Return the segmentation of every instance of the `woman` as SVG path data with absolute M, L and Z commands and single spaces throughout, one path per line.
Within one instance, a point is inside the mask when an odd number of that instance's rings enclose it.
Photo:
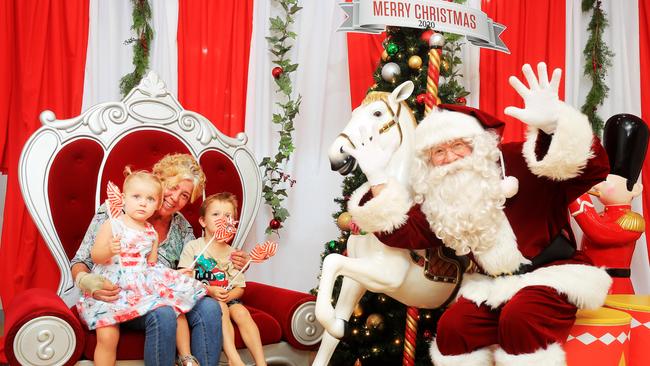
M 191 240 L 195 240 L 192 227 L 179 211 L 189 202 L 193 202 L 202 195 L 205 184 L 205 175 L 200 166 L 193 157 L 187 154 L 176 154 L 163 157 L 153 168 L 153 173 L 160 178 L 164 185 L 163 204 L 149 221 L 157 232 L 159 241 L 158 262 L 170 268 L 176 268 L 184 245 Z M 161 307 L 141 317 L 123 324 L 127 328 L 145 330 L 145 338 L 144 361 L 146 365 L 173 365 L 175 356 L 176 316 L 172 307 Z M 202 366 L 217 365 L 221 352 L 222 341 L 221 330 L 221 309 L 217 301 L 206 296 L 199 301 L 191 311 L 186 314 L 191 331 L 191 350 Z M 71 261 L 71 271 L 76 284 L 82 290 L 91 294 L 95 299 L 103 301 L 113 301 L 117 299 L 120 289 L 113 284 L 94 274 L 89 273 L 93 263 L 90 257 L 90 252 L 99 228 L 109 216 L 103 204 L 94 217 L 75 256 Z M 236 267 L 240 268 L 246 263 L 247 255 L 241 251 L 233 253 L 232 260 Z

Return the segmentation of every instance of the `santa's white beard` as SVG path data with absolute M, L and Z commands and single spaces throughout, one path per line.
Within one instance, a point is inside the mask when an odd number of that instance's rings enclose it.
M 447 246 L 455 250 L 457 255 L 464 255 L 469 253 L 480 254 L 494 245 L 497 239 L 498 223 L 508 220 L 503 212 L 503 205 L 506 199 L 501 188 L 500 168 L 497 163 L 499 154 L 495 137 L 486 132 L 485 136 L 478 136 L 473 139 L 473 152 L 468 156 L 446 165 L 435 167 L 428 163 L 426 157 L 418 157 L 413 171 L 411 183 L 416 195 L 416 202 L 420 203 L 432 230 Z

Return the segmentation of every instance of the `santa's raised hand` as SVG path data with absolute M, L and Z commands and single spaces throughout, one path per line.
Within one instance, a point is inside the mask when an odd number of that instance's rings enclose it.
M 548 134 L 554 133 L 562 106 L 563 102 L 559 100 L 558 91 L 562 72 L 559 68 L 554 70 L 550 81 L 548 80 L 547 67 L 545 63 L 541 62 L 537 64 L 537 77 L 529 64 L 526 64 L 521 68 L 528 84 L 527 88 L 516 76 L 512 76 L 508 79 L 510 84 L 524 100 L 525 107 L 523 109 L 512 106 L 505 108 L 504 113 L 520 120 L 530 126 L 538 128 Z
M 367 178 L 369 183 L 373 186 L 379 185 L 387 182 L 388 178 L 386 174 L 386 168 L 393 152 L 389 151 L 380 145 L 379 123 L 374 123 L 370 129 L 364 125 L 359 128 L 358 134 L 350 135 L 349 138 L 354 147 L 342 146 L 343 151 L 347 153 L 356 159 L 359 166 Z

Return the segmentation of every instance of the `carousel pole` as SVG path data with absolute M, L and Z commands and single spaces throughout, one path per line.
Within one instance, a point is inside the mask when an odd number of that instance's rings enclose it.
M 438 85 L 439 81 L 442 47 L 444 44 L 444 37 L 441 33 L 433 32 L 429 32 L 430 34 L 428 41 L 430 48 L 428 55 L 427 83 L 425 101 L 425 115 L 429 114 L 435 106 L 441 104 L 441 100 L 438 95 Z M 419 315 L 419 309 L 410 305 L 407 309 L 406 325 L 404 341 L 403 366 L 413 366 L 415 362 L 415 353 Z

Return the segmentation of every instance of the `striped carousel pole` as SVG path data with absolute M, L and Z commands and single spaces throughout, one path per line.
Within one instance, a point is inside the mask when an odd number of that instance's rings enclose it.
M 429 114 L 435 106 L 441 104 L 441 100 L 438 95 L 438 86 L 440 71 L 442 48 L 445 42 L 444 37 L 441 33 L 431 32 L 428 41 L 430 48 L 428 55 L 428 62 L 427 81 L 425 101 L 425 115 Z M 415 307 L 409 306 L 407 310 L 405 335 L 404 340 L 403 366 L 413 366 L 415 362 L 415 353 L 419 315 L 419 310 Z
M 425 115 L 429 114 L 435 106 L 441 104 L 441 100 L 438 95 L 438 86 L 440 74 L 442 47 L 444 44 L 444 37 L 441 33 L 433 32 L 429 38 L 428 42 L 429 42 L 430 49 L 428 53 L 428 64 L 427 79 L 425 103 Z

